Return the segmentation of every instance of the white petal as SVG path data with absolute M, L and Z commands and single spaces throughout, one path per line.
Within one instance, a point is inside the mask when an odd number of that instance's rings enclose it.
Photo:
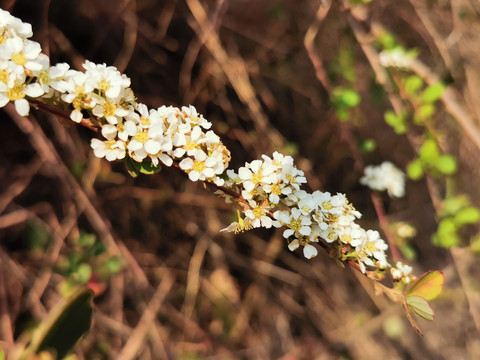
M 31 97 L 38 97 L 44 94 L 44 93 L 43 89 L 41 85 L 37 83 L 32 84 L 28 85 L 25 88 L 25 94 Z
M 292 251 L 296 250 L 299 246 L 300 245 L 298 240 L 297 239 L 293 240 L 293 241 L 289 243 L 288 247 L 290 251 Z
M 305 245 L 303 250 L 304 256 L 308 259 L 310 259 L 316 256 L 317 256 L 318 252 L 316 248 L 313 246 L 309 244 Z
M 157 154 L 160 150 L 160 144 L 156 141 L 152 140 L 148 140 L 145 144 L 145 149 L 147 152 L 148 153 L 153 155 Z
M 28 101 L 24 99 L 17 99 L 19 100 L 15 100 L 15 106 L 17 113 L 23 116 L 27 116 L 29 113 L 30 108 L 29 105 Z

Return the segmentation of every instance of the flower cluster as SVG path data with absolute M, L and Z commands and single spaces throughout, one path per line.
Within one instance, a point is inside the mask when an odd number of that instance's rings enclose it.
M 96 156 L 111 161 L 128 157 L 136 163 L 146 162 L 157 168 L 160 162 L 168 166 L 174 164 L 187 173 L 190 180 L 215 183 L 226 199 L 239 205 L 244 215 L 226 229 L 235 232 L 261 227 L 285 227 L 283 235 L 289 242 L 288 248 L 292 251 L 302 246 L 305 257 L 311 258 L 317 255 L 317 248 L 312 244 L 322 241 L 329 245 L 339 260 L 356 262 L 363 273 L 368 265 L 382 270 L 388 266 L 385 253 L 388 247 L 377 231 L 363 229 L 355 221 L 362 216 L 348 201 L 345 195 L 318 191 L 309 193 L 300 187 L 307 182 L 303 172 L 294 165 L 293 158 L 276 152 L 270 157 L 263 154 L 262 159 L 247 163 L 236 172 L 227 168 L 231 154 L 211 128 L 212 124 L 199 114 L 193 106 L 178 108 L 171 106 L 163 106 L 157 109 L 148 109 L 146 105 L 138 103 L 130 86 L 130 79 L 114 67 L 85 61 L 83 72 L 70 69 L 68 64 L 61 63 L 51 67 L 48 56 L 41 53 L 41 45 L 28 39 L 32 34 L 31 26 L 22 22 L 5 11 L 0 10 L 0 108 L 13 101 L 19 114 L 26 116 L 29 112 L 29 100 L 37 98 L 54 106 L 68 109 L 71 120 L 78 123 L 88 116 L 101 131 L 102 139 L 92 139 L 91 146 Z M 404 175 L 389 163 L 384 163 L 378 168 L 368 168 L 362 182 L 379 189 L 386 189 L 395 196 L 402 196 L 404 191 Z
M 379 55 L 379 60 L 381 65 L 386 68 L 388 67 L 409 68 L 412 62 L 415 57 L 415 53 L 407 52 L 403 49 L 399 47 L 387 50 L 383 50 Z
M 156 167 L 160 162 L 170 167 L 176 159 L 192 181 L 209 181 L 221 186 L 224 180 L 218 176 L 226 170 L 231 155 L 217 135 L 210 130 L 211 124 L 199 114 L 193 106 L 178 108 L 172 106 L 149 110 L 145 105 L 137 103 L 133 92 L 130 87 L 130 79 L 114 67 L 85 61 L 83 73 L 70 68 L 65 62 L 50 67 L 49 57 L 41 53 L 41 45 L 27 38 L 32 36 L 31 26 L 12 16 L 7 12 L 0 9 L 0 108 L 13 101 L 19 115 L 28 115 L 30 108 L 28 99 L 41 98 L 55 105 L 70 106 L 70 120 L 80 123 L 85 115 L 95 120 L 95 125 L 101 128 L 101 133 L 104 139 L 92 139 L 91 145 L 96 156 L 111 161 L 125 158 L 127 155 L 136 162 L 142 162 L 147 158 Z
M 416 280 L 416 278 L 412 273 L 413 270 L 411 266 L 404 264 L 400 261 L 395 264 L 395 267 L 392 267 L 390 270 L 392 277 L 395 281 L 400 281 L 404 283 L 404 284 L 408 284 Z
M 263 154 L 262 160 L 255 160 L 240 168 L 237 173 L 232 170 L 227 170 L 228 179 L 226 185 L 241 193 L 241 202 L 245 218 L 229 226 L 226 230 L 238 231 L 245 227 L 285 227 L 283 235 L 289 242 L 289 249 L 293 251 L 302 246 L 305 258 L 311 258 L 317 255 L 318 251 L 312 244 L 321 241 L 331 244 L 336 248 L 339 256 L 342 260 L 356 260 L 363 273 L 368 265 L 383 269 L 388 266 L 386 259 L 385 251 L 388 247 L 377 231 L 365 230 L 354 221 L 362 216 L 360 212 L 356 211 L 343 194 L 332 195 L 328 192 L 317 191 L 309 193 L 299 187 L 306 182 L 303 172 L 295 167 L 292 157 L 275 152 L 271 158 Z
M 385 160 L 381 165 L 375 166 L 367 166 L 365 169 L 365 175 L 360 179 L 360 183 L 367 186 L 373 190 L 380 191 L 387 191 L 390 196 L 399 197 L 403 197 L 405 194 L 405 174 L 392 163 Z

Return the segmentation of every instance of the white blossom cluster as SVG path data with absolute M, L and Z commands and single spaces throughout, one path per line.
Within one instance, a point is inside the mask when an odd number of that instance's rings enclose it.
M 317 255 L 318 251 L 312 244 L 320 241 L 324 241 L 335 246 L 343 260 L 356 260 L 362 272 L 366 272 L 366 266 L 372 266 L 383 269 L 388 266 L 385 251 L 388 247 L 377 231 L 365 230 L 354 221 L 362 216 L 360 212 L 356 211 L 343 194 L 332 195 L 328 192 L 317 191 L 309 193 L 299 188 L 307 181 L 303 172 L 294 166 L 292 157 L 275 152 L 273 158 L 263 155 L 263 160 L 255 160 L 240 168 L 237 173 L 232 170 L 227 170 L 228 179 L 225 185 L 237 190 L 242 195 L 245 218 L 236 223 L 231 224 L 226 230 L 231 231 L 261 227 L 285 227 L 283 235 L 289 242 L 289 249 L 293 251 L 302 246 L 305 258 L 311 258 Z
M 411 266 L 402 263 L 402 262 L 398 261 L 395 265 L 395 266 L 390 269 L 391 274 L 393 279 L 397 281 L 401 281 L 405 284 L 408 284 L 416 280 L 416 278 L 412 273 L 413 270 Z
M 378 191 L 384 191 L 386 190 L 391 197 L 403 197 L 405 194 L 405 182 L 406 178 L 405 174 L 392 163 L 388 161 L 384 161 L 383 163 L 377 166 L 369 166 L 365 167 L 365 175 L 360 179 L 360 183 L 369 187 L 370 189 Z
M 180 108 L 163 106 L 157 109 L 148 109 L 145 105 L 137 103 L 133 92 L 130 88 L 130 79 L 114 67 L 85 61 L 83 72 L 70 69 L 68 64 L 64 62 L 51 67 L 49 57 L 42 53 L 40 44 L 27 39 L 33 35 L 31 25 L 23 22 L 6 11 L 0 9 L 0 108 L 12 101 L 18 113 L 23 116 L 28 115 L 30 108 L 28 98 L 41 98 L 55 105 L 66 104 L 71 107 L 70 118 L 75 122 L 80 123 L 85 115 L 95 120 L 95 125 L 101 127 L 102 140 L 92 138 L 91 145 L 96 156 L 111 161 L 125 158 L 127 155 L 137 163 L 147 159 L 156 167 L 160 161 L 170 167 L 175 159 L 192 181 L 209 181 L 221 186 L 225 181 L 218 176 L 226 170 L 231 155 L 217 135 L 209 129 L 212 125 L 199 114 L 193 106 Z
M 410 67 L 415 55 L 407 53 L 407 52 L 401 48 L 396 48 L 388 50 L 384 50 L 379 54 L 379 58 L 380 64 L 384 67 L 410 68 Z
M 138 163 L 145 160 L 157 167 L 160 162 L 170 167 L 174 162 L 194 181 L 208 181 L 217 185 L 227 200 L 237 202 L 242 208 L 244 216 L 224 230 L 239 231 L 261 227 L 285 227 L 283 235 L 289 242 L 289 249 L 293 251 L 302 245 L 305 258 L 311 258 L 317 255 L 317 248 L 311 244 L 323 241 L 335 249 L 340 260 L 357 262 L 363 273 L 368 265 L 383 270 L 388 266 L 385 253 L 388 247 L 377 231 L 365 230 L 355 222 L 361 215 L 348 201 L 345 195 L 318 191 L 308 193 L 300 187 L 307 182 L 303 172 L 294 165 L 292 157 L 275 152 L 271 158 L 263 154 L 262 159 L 247 163 L 236 172 L 227 168 L 231 154 L 211 128 L 211 124 L 199 114 L 193 106 L 179 108 L 163 106 L 157 109 L 148 109 L 146 105 L 137 103 L 128 77 L 120 73 L 115 67 L 86 61 L 83 72 L 70 69 L 68 64 L 62 63 L 52 66 L 48 57 L 42 53 L 39 43 L 28 40 L 32 35 L 31 26 L 12 16 L 7 12 L 0 9 L 0 108 L 12 101 L 20 115 L 29 114 L 29 99 L 37 98 L 51 105 L 69 109 L 71 120 L 78 123 L 88 116 L 101 131 L 102 139 L 93 139 L 90 144 L 96 156 L 111 161 L 128 157 Z M 379 189 L 386 189 L 395 196 L 402 196 L 404 191 L 404 175 L 389 163 L 383 163 L 379 169 L 367 168 L 365 177 L 362 181 Z

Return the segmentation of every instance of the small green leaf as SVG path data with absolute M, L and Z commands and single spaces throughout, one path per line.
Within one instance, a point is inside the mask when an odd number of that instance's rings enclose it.
M 432 103 L 436 101 L 441 97 L 444 90 L 445 90 L 445 86 L 440 83 L 439 83 L 428 86 L 422 94 L 421 96 L 421 100 L 426 103 Z
M 362 152 L 366 152 L 366 153 L 374 151 L 376 148 L 376 144 L 375 140 L 371 139 L 366 139 L 360 143 L 359 148 Z
M 87 289 L 81 289 L 71 297 L 58 304 L 51 312 L 47 318 L 34 333 L 31 344 L 27 350 L 30 353 L 38 353 L 44 350 L 55 349 L 58 359 L 64 358 L 77 342 L 90 328 L 93 309 L 92 308 L 92 292 Z
M 127 155 L 125 162 L 127 170 L 132 177 L 134 178 L 138 177 L 139 173 L 139 171 L 136 166 L 136 162 L 128 156 Z
M 79 265 L 75 273 L 79 282 L 83 284 L 86 284 L 90 278 L 92 274 L 92 269 L 90 265 L 85 263 Z
M 423 332 L 420 329 L 416 323 L 415 319 L 413 317 L 413 313 L 412 315 L 411 310 L 407 303 L 407 300 L 405 294 L 402 294 L 402 302 L 405 312 L 405 314 L 410 323 L 415 330 L 422 336 L 423 336 Z
M 360 102 L 361 99 L 359 94 L 355 91 L 352 89 L 346 89 L 339 87 L 338 87 L 333 90 L 333 95 L 335 104 L 340 108 L 346 108 L 353 107 L 357 106 Z
M 457 162 L 455 158 L 453 156 L 449 155 L 443 155 L 439 157 L 438 157 L 435 162 L 435 167 L 436 167 L 438 171 L 445 175 L 450 175 L 456 172 L 457 168 Z
M 96 240 L 96 236 L 93 234 L 88 233 L 83 231 L 80 231 L 80 233 L 79 237 L 77 241 L 77 244 L 82 247 L 88 247 L 92 246 L 95 242 Z
M 414 117 L 414 122 L 418 125 L 423 125 L 424 120 L 429 118 L 433 116 L 435 112 L 435 106 L 431 104 L 425 104 L 420 106 L 416 113 Z
M 427 300 L 432 300 L 438 296 L 442 292 L 442 288 L 445 281 L 445 276 L 441 271 L 435 270 L 437 271 L 429 271 L 421 276 L 416 282 L 412 284 L 406 292 L 407 298 L 411 296 L 421 297 Z
M 477 208 L 472 206 L 463 209 L 456 213 L 454 217 L 454 221 L 457 225 L 472 224 L 477 223 L 480 219 L 480 210 Z
M 453 216 L 463 208 L 467 207 L 471 204 L 470 203 L 469 199 L 464 195 L 460 195 L 458 196 L 450 197 L 444 200 L 442 204 L 440 216 L 443 217 L 449 216 Z
M 149 175 L 159 172 L 161 170 L 161 166 L 155 166 L 152 162 L 148 160 L 145 160 L 141 163 L 136 163 L 136 166 L 139 171 L 144 174 Z
M 384 116 L 386 123 L 394 128 L 394 131 L 398 134 L 403 134 L 407 132 L 406 115 L 406 113 L 396 114 L 392 111 L 387 111 Z
M 415 296 L 407 296 L 406 299 L 407 304 L 408 308 L 421 317 L 427 320 L 432 321 L 434 317 L 434 313 L 427 300 L 426 301 L 423 297 Z
M 419 150 L 419 157 L 421 161 L 425 164 L 434 164 L 439 156 L 439 150 L 438 146 L 434 140 L 430 139 L 426 139 L 422 145 Z
M 417 92 L 423 85 L 423 79 L 420 77 L 416 75 L 411 75 L 413 76 L 410 76 L 406 79 L 404 84 L 405 90 L 408 94 L 412 96 L 416 96 Z
M 110 274 L 114 274 L 122 270 L 124 265 L 123 260 L 119 257 L 111 257 L 107 262 L 107 268 L 110 273 Z
M 414 160 L 408 164 L 406 170 L 408 175 L 412 180 L 416 180 L 420 179 L 423 175 L 423 167 L 421 161 L 418 159 Z

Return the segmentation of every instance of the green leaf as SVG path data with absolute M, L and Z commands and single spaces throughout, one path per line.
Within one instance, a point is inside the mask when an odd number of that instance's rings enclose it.
M 5 354 L 6 353 L 2 350 L 0 350 L 0 360 L 4 360 L 6 359 Z
M 359 148 L 362 152 L 371 152 L 375 150 L 377 145 L 376 144 L 375 140 L 371 139 L 366 139 L 360 143 Z
M 59 303 L 50 313 L 45 321 L 35 330 L 31 344 L 27 350 L 27 353 L 38 353 L 44 350 L 55 349 L 58 359 L 64 358 L 77 342 L 90 328 L 93 309 L 91 304 L 93 295 L 91 291 L 87 289 L 80 289 L 71 297 Z
M 461 210 L 457 213 L 456 213 L 454 217 L 454 221 L 457 225 L 472 224 L 477 223 L 480 219 L 480 210 L 475 207 L 471 206 Z
M 406 292 L 407 298 L 411 296 L 421 297 L 427 300 L 432 300 L 438 296 L 442 292 L 442 288 L 445 281 L 445 276 L 441 271 L 435 270 L 437 271 L 429 271 L 421 276 L 416 282 L 414 282 Z
M 424 120 L 433 116 L 435 112 L 435 106 L 431 104 L 425 104 L 420 106 L 420 107 L 416 112 L 414 118 L 414 122 L 418 125 L 423 125 Z
M 423 175 L 424 172 L 422 162 L 418 159 L 414 160 L 408 164 L 406 170 L 408 175 L 412 180 L 416 180 L 420 179 Z
M 426 103 L 432 103 L 439 99 L 442 95 L 443 91 L 445 90 L 445 86 L 440 83 L 439 83 L 428 86 L 422 94 L 421 96 L 421 100 Z
M 435 162 L 435 167 L 436 167 L 438 171 L 445 175 L 450 175 L 456 172 L 457 168 L 457 163 L 456 158 L 450 155 L 443 155 L 439 157 L 438 157 Z
M 86 284 L 90 278 L 92 274 L 92 269 L 90 265 L 85 263 L 81 263 L 78 267 L 75 273 L 79 282 L 83 284 Z
M 408 77 L 405 81 L 404 86 L 405 90 L 409 95 L 416 96 L 417 92 L 423 85 L 423 79 L 417 75 L 413 75 Z
M 407 132 L 406 116 L 406 112 L 401 112 L 403 113 L 397 115 L 392 111 L 387 111 L 384 116 L 386 123 L 394 128 L 394 131 L 398 134 L 403 134 Z
M 464 195 L 460 195 L 458 196 L 450 197 L 444 200 L 442 204 L 440 216 L 443 217 L 449 216 L 453 216 L 463 208 L 467 207 L 471 204 L 470 203 L 469 199 Z
M 109 274 L 114 274 L 122 270 L 124 265 L 123 260 L 119 257 L 111 257 L 106 263 L 108 271 L 111 273 Z
M 83 231 L 80 231 L 80 233 L 79 237 L 77 241 L 77 244 L 82 247 L 88 247 L 92 246 L 95 242 L 96 241 L 96 237 L 95 234 L 91 234 Z
M 139 171 L 144 174 L 149 175 L 159 172 L 161 170 L 161 166 L 155 166 L 152 162 L 148 160 L 145 160 L 141 163 L 136 163 L 136 166 Z
M 407 300 L 405 294 L 401 294 L 403 295 L 402 299 L 402 303 L 405 311 L 405 314 L 410 323 L 414 329 L 416 329 L 418 333 L 422 336 L 423 336 L 423 332 L 420 329 L 416 323 L 410 308 L 407 303 Z
M 427 320 L 432 321 L 434 317 L 434 313 L 427 300 L 426 301 L 423 297 L 415 296 L 407 296 L 406 299 L 407 304 L 408 308 L 421 317 Z
M 358 93 L 352 89 L 346 89 L 338 87 L 333 90 L 333 96 L 335 105 L 340 108 L 348 108 L 357 106 L 360 102 L 361 99 Z
M 127 155 L 125 162 L 127 170 L 132 177 L 134 178 L 138 177 L 139 173 L 139 171 L 136 166 L 136 162 L 128 156 Z
M 439 156 L 439 149 L 437 144 L 434 140 L 430 139 L 426 139 L 422 145 L 419 150 L 419 157 L 421 161 L 425 164 L 429 164 L 430 165 L 436 162 L 436 161 Z

